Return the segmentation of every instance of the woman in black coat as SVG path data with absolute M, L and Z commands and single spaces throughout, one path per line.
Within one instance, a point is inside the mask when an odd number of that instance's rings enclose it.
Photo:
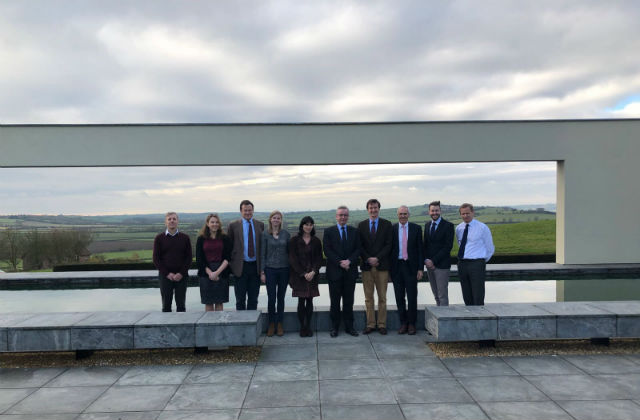
M 306 216 L 301 221 L 299 225 L 299 233 L 289 241 L 289 254 L 290 272 L 289 283 L 292 289 L 292 297 L 298 297 L 298 317 L 301 325 L 300 336 L 304 337 L 306 336 L 310 337 L 314 334 L 311 329 L 311 321 L 313 313 L 313 297 L 319 296 L 318 281 L 318 276 L 322 261 L 322 246 L 321 242 L 315 235 L 314 221 L 310 216 Z

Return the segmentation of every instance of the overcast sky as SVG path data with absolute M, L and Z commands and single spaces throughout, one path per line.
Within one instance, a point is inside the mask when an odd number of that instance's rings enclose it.
M 583 118 L 640 118 L 640 1 L 445 1 L 439 2 L 409 1 L 202 1 L 0 1 L 0 124 L 119 123 L 179 123 L 483 120 Z M 259 209 L 325 209 L 343 202 L 360 209 L 369 196 L 377 196 L 385 207 L 441 199 L 444 203 L 514 204 L 555 202 L 555 163 L 447 164 L 362 167 L 142 168 L 0 169 L 0 213 L 69 213 L 80 214 L 158 212 L 171 208 L 180 211 L 235 210 L 240 199 L 250 197 Z M 249 182 L 238 182 L 238 171 L 249 172 Z M 267 176 L 272 181 L 260 184 L 251 181 Z

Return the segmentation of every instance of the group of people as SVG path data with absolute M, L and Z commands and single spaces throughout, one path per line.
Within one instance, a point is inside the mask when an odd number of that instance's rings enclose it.
M 292 237 L 283 227 L 283 213 L 275 209 L 269 216 L 266 231 L 264 223 L 253 218 L 254 206 L 248 199 L 240 203 L 241 218 L 230 223 L 225 234 L 220 217 L 214 213 L 208 215 L 198 236 L 195 248 L 201 298 L 206 311 L 223 310 L 223 304 L 229 301 L 229 272 L 235 277 L 236 310 L 256 310 L 261 282 L 266 285 L 268 300 L 268 336 L 284 334 L 283 320 L 286 290 L 291 286 L 292 296 L 298 298 L 297 314 L 300 324 L 300 336 L 312 336 L 313 297 L 319 296 L 318 279 L 324 251 L 330 298 L 331 337 L 337 337 L 342 322 L 345 333 L 355 336 L 360 335 L 354 328 L 353 310 L 355 286 L 360 267 L 365 298 L 366 324 L 362 334 L 376 332 L 387 335 L 387 284 L 393 282 L 400 325 L 399 334 L 415 334 L 417 315 L 417 284 L 426 271 L 437 306 L 449 305 L 448 292 L 454 232 L 458 242 L 458 273 L 465 305 L 484 305 L 486 264 L 495 251 L 490 230 L 485 224 L 476 220 L 473 205 L 464 202 L 458 210 L 463 221 L 455 229 L 452 223 L 442 218 L 440 201 L 429 203 L 430 221 L 423 227 L 409 221 L 410 213 L 407 205 L 397 208 L 397 224 L 380 217 L 380 202 L 375 198 L 365 203 L 369 217 L 354 227 L 349 224 L 349 209 L 343 205 L 336 209 L 336 224 L 324 229 L 323 241 L 316 237 L 314 218 L 306 216 L 300 221 L 297 234 Z M 165 218 L 166 230 L 154 239 L 153 260 L 158 269 L 163 312 L 171 312 L 174 294 L 177 311 L 185 311 L 185 304 L 188 272 L 192 259 L 190 236 L 178 231 L 178 214 L 169 211 Z M 377 317 L 374 309 L 377 296 Z

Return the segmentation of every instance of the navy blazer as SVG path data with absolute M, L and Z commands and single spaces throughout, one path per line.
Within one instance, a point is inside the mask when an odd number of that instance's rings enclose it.
M 358 224 L 358 231 L 360 235 L 360 250 L 362 260 L 361 267 L 361 271 L 371 271 L 371 266 L 366 262 L 369 257 L 377 257 L 379 262 L 378 270 L 385 271 L 390 270 L 390 255 L 392 243 L 392 226 L 391 222 L 379 217 L 375 240 L 372 240 L 369 228 L 369 220 L 368 218 Z
M 341 242 L 341 237 L 337 225 L 333 225 L 324 230 L 323 239 L 324 253 L 326 257 L 326 276 L 328 281 L 342 277 L 345 270 L 340 267 L 339 262 L 347 258 L 351 263 L 348 272 L 353 279 L 357 279 L 358 273 L 357 267 L 360 253 L 360 242 L 358 230 L 351 226 L 346 226 L 347 234 L 347 239 L 344 248 Z
M 450 254 L 453 246 L 454 232 L 454 225 L 450 222 L 442 218 L 441 221 L 432 238 L 429 233 L 433 220 L 425 224 L 424 237 L 424 259 L 431 259 L 435 266 L 440 269 L 450 269 L 451 265 L 451 259 Z
M 422 228 L 418 225 L 414 223 L 408 222 L 407 248 L 408 262 L 411 272 L 417 274 L 418 271 L 423 271 L 424 265 L 424 257 L 422 235 Z M 390 256 L 391 260 L 391 277 L 393 278 L 398 271 L 399 257 L 398 259 L 400 246 L 399 241 L 399 222 L 393 225 L 392 232 L 393 232 L 392 249 Z

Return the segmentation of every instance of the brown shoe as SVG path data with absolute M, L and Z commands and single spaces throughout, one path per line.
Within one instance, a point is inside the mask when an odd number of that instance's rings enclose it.
M 415 335 L 416 333 L 416 327 L 413 325 L 409 325 L 408 328 L 408 334 L 411 335 Z
M 375 331 L 375 329 L 371 327 L 366 327 L 363 331 L 362 333 L 366 335 L 371 333 L 371 332 Z
M 398 331 L 398 334 L 406 334 L 407 332 L 407 325 L 405 324 L 403 324 Z
M 384 327 L 382 327 L 378 329 L 379 333 L 382 335 L 387 335 L 387 329 Z
M 275 329 L 275 324 L 272 322 L 270 322 L 268 327 L 267 334 L 268 337 L 272 337 L 274 335 Z
M 277 325 L 277 335 L 281 337 L 282 336 L 284 335 L 283 323 L 281 322 L 280 321 Z

